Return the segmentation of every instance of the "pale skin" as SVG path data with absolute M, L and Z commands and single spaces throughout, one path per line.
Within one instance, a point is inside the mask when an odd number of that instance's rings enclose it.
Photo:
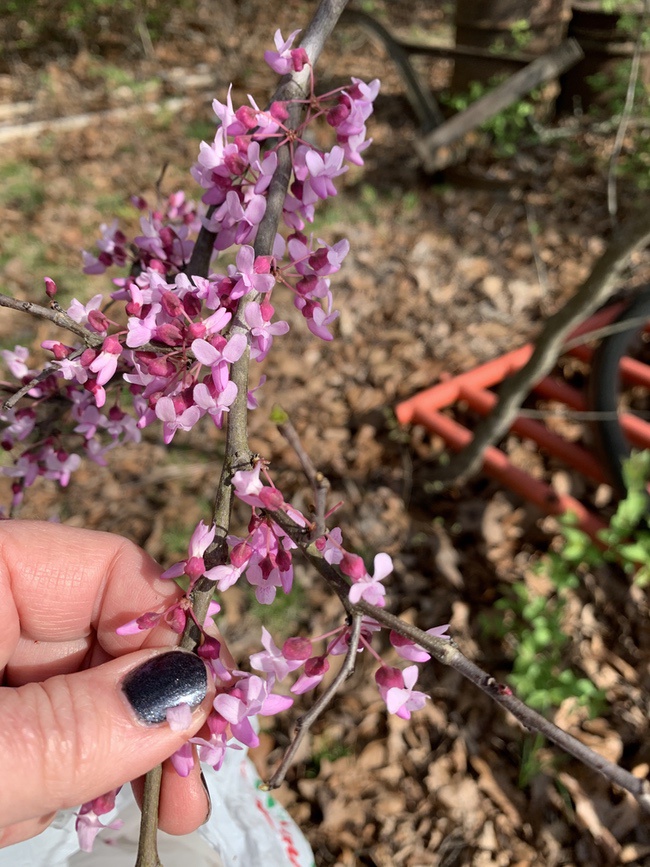
M 139 547 L 119 536 L 42 522 L 2 521 L 0 527 L 0 758 L 3 784 L 0 788 L 0 848 L 36 835 L 49 825 L 59 809 L 74 807 L 132 780 L 136 799 L 140 798 L 143 774 L 166 759 L 201 728 L 210 710 L 214 688 L 193 714 L 192 726 L 184 732 L 173 732 L 166 723 L 147 727 L 139 722 L 119 688 L 123 675 L 164 649 L 178 644 L 179 637 L 166 624 L 128 637 L 116 635 L 115 628 L 146 611 L 161 611 L 183 595 L 173 581 L 160 580 L 161 568 Z M 206 820 L 209 806 L 197 763 L 189 777 L 181 779 L 167 761 L 164 767 L 159 816 L 159 828 L 171 834 L 188 834 Z

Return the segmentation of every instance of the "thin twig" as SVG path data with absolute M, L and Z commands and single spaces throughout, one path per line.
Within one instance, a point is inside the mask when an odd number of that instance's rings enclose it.
M 75 321 L 57 305 L 49 308 L 24 300 L 18 300 L 0 293 L 0 307 L 6 307 L 20 312 L 27 313 L 37 318 L 50 321 L 62 328 L 66 329 L 82 339 L 87 346 L 96 348 L 102 345 L 104 338 L 100 335 L 89 331 Z
M 312 488 L 314 499 L 314 529 L 312 535 L 313 540 L 325 534 L 326 526 L 325 518 L 327 505 L 327 499 L 330 489 L 330 482 L 321 471 L 317 471 L 303 446 L 299 436 L 289 417 L 282 411 L 286 420 L 278 424 L 278 429 L 293 449 L 299 460 L 302 468 Z
M 157 835 L 159 800 L 162 781 L 162 765 L 158 765 L 146 774 L 143 794 L 141 824 L 141 831 L 138 842 L 138 849 L 135 867 L 162 867 L 157 848 Z M 141 833 L 144 828 L 154 828 L 153 833 Z
M 634 105 L 635 93 L 639 74 L 641 55 L 645 36 L 647 19 L 650 8 L 650 0 L 645 0 L 642 15 L 640 16 L 628 82 L 624 107 L 617 130 L 608 166 L 607 191 L 608 210 L 612 224 L 615 224 L 618 209 L 616 175 L 617 164 L 622 148 Z
M 265 788 L 274 789 L 281 785 L 301 743 L 313 724 L 328 706 L 343 684 L 353 673 L 361 634 L 362 618 L 361 613 L 353 616 L 348 648 L 344 662 L 340 670 L 327 688 L 307 712 L 296 721 L 294 735 L 282 758 L 281 763 L 272 776 Z
M 624 319 L 579 335 L 579 336 L 569 340 L 563 345 L 562 352 L 565 353 L 578 346 L 616 334 L 644 326 L 647 321 L 647 316 L 638 316 L 628 319 Z
M 548 271 L 541 255 L 536 235 L 536 226 L 531 211 L 531 207 L 525 202 L 526 220 L 531 242 L 531 246 L 534 258 L 538 278 L 538 282 L 542 291 L 542 297 L 548 297 L 549 292 Z

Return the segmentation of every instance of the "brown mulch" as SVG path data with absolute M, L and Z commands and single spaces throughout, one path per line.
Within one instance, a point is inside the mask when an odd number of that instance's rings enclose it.
M 585 277 L 609 234 L 604 181 L 597 166 L 609 143 L 585 133 L 586 161 L 576 167 L 561 143 L 526 147 L 510 160 L 493 161 L 486 152 L 473 154 L 463 177 L 436 186 L 420 172 L 412 149 L 417 130 L 399 79 L 378 47 L 357 30 L 335 34 L 321 64 L 333 84 L 352 74 L 383 81 L 365 169 L 350 171 L 317 233 L 331 241 L 350 235 L 351 254 L 332 286 L 342 316 L 333 343 L 317 342 L 288 302 L 282 312 L 292 325 L 287 337 L 277 341 L 263 369 L 269 379 L 251 421 L 251 447 L 270 460 L 278 485 L 301 508 L 311 496 L 296 461 L 268 417 L 275 402 L 288 412 L 310 456 L 332 483 L 331 503 L 344 501 L 335 518 L 352 547 L 365 555 L 388 550 L 397 564 L 389 590 L 391 607 L 425 629 L 445 622 L 465 654 L 502 680 L 512 666 L 508 647 L 487 634 L 482 624 L 504 590 L 518 581 L 536 588 L 531 562 L 552 544 L 551 526 L 527 505 L 481 476 L 462 489 L 434 495 L 430 486 L 441 445 L 420 429 L 400 430 L 393 415 L 394 405 L 444 374 L 464 371 L 526 341 Z M 408 723 L 387 714 L 373 684 L 371 659 L 362 659 L 348 687 L 313 729 L 279 796 L 311 840 L 318 865 L 434 867 L 513 865 L 642 865 L 650 862 L 650 832 L 634 801 L 576 763 L 545 747 L 539 754 L 540 770 L 521 788 L 519 778 L 526 733 L 473 686 L 435 664 L 422 667 L 421 680 L 432 701 Z M 192 97 L 177 115 L 161 114 L 7 142 L 0 158 L 1 167 L 27 164 L 36 195 L 0 196 L 5 251 L 0 259 L 1 291 L 39 301 L 44 273 L 52 273 L 68 291 L 95 294 L 103 279 L 78 277 L 78 254 L 117 207 L 123 221 L 133 220 L 124 204 L 132 192 L 153 196 L 162 165 L 167 193 L 180 185 L 211 122 L 210 99 L 235 81 L 235 101 L 250 92 L 263 100 L 274 82 L 256 60 L 278 25 L 285 33 L 305 22 L 312 5 L 301 0 L 273 3 L 219 3 L 219 28 L 215 29 L 215 3 L 203 2 L 175 16 L 155 46 L 155 58 L 141 58 L 133 42 L 112 47 L 111 62 L 127 70 L 135 82 L 116 88 L 101 76 L 99 47 L 13 57 L 12 67 L 0 77 L 0 106 L 34 101 L 28 120 L 47 120 L 183 95 Z M 108 467 L 83 466 L 63 493 L 45 482 L 27 500 L 24 517 L 42 517 L 124 534 L 167 563 L 183 554 L 184 535 L 205 515 L 219 461 L 220 436 L 207 428 L 168 452 L 151 433 L 146 445 L 110 455 Z M 554 718 L 595 750 L 640 775 L 650 768 L 648 737 L 650 637 L 647 594 L 618 574 L 587 575 L 568 606 L 566 629 L 572 638 L 565 661 L 608 692 L 609 709 L 593 721 L 567 701 Z M 341 620 L 340 606 L 305 567 L 298 567 L 299 598 L 272 625 L 288 634 L 325 632 Z M 245 589 L 234 588 L 225 599 L 223 629 L 235 655 L 258 646 L 261 615 Z M 265 776 L 278 760 L 304 699 L 274 729 L 265 731 L 255 760 Z M 442 21 L 427 3 L 376 4 L 397 26 L 431 28 Z M 558 469 L 511 438 L 527 466 L 549 479 L 554 472 L 576 495 L 589 497 L 592 491 L 568 468 Z M 25 338 L 37 346 L 46 333 L 3 311 L 0 328 L 3 347 Z M 637 285 L 650 274 L 649 256 L 638 255 L 627 283 Z M 433 85 L 443 82 L 450 69 L 443 60 L 426 69 Z M 205 90 L 205 71 L 213 71 L 214 89 Z

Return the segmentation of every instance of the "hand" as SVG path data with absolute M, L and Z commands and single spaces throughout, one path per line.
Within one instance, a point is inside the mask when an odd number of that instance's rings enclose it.
M 155 676 L 147 665 L 138 678 L 138 708 L 131 706 L 121 686 L 125 675 L 178 643 L 178 636 L 165 624 L 135 635 L 118 636 L 115 628 L 144 612 L 162 610 L 183 595 L 173 581 L 160 581 L 160 568 L 144 551 L 120 536 L 40 522 L 0 521 L 0 766 L 3 780 L 0 790 L 0 847 L 34 836 L 48 826 L 59 809 L 77 806 L 133 779 L 136 798 L 141 797 L 142 781 L 136 779 L 171 755 L 203 726 L 215 694 L 209 678 L 203 683 L 199 658 L 176 650 L 170 653 L 170 665 L 188 669 L 195 686 L 183 700 L 193 707 L 192 726 L 182 733 L 172 731 L 166 722 L 148 724 L 142 719 L 156 703 L 161 708 L 178 703 L 178 696 L 167 701 L 169 677 L 165 660 Z M 188 778 L 179 777 L 168 762 L 164 766 L 159 819 L 160 828 L 171 834 L 187 834 L 206 820 L 210 800 L 201 782 L 198 762 Z

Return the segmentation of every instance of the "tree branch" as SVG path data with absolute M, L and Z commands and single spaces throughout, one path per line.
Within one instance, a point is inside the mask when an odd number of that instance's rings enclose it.
M 350 677 L 354 670 L 359 641 L 361 636 L 362 616 L 358 614 L 353 617 L 348 648 L 344 662 L 339 671 L 331 683 L 307 712 L 296 721 L 294 736 L 284 754 L 280 764 L 267 784 L 266 789 L 274 789 L 281 785 L 303 739 L 313 724 L 324 711 L 341 687 L 346 679 Z
M 100 335 L 89 331 L 77 323 L 62 310 L 56 302 L 52 302 L 52 306 L 48 308 L 28 301 L 18 300 L 0 293 L 0 306 L 26 313 L 38 318 L 50 321 L 62 328 L 66 329 L 82 339 L 87 346 L 96 348 L 102 345 L 104 338 Z
M 340 597 L 349 616 L 356 617 L 364 615 L 408 638 L 431 654 L 437 661 L 455 670 L 511 713 L 526 729 L 539 732 L 566 752 L 605 777 L 609 782 L 630 792 L 644 810 L 650 812 L 650 783 L 635 776 L 592 750 L 516 698 L 509 689 L 464 656 L 452 641 L 430 635 L 387 611 L 362 600 L 356 604 L 350 603 L 348 596 L 350 584 L 335 568 L 324 560 L 316 546 L 305 542 L 305 531 L 282 512 L 269 512 L 275 521 L 298 546 L 304 555 L 332 589 Z

